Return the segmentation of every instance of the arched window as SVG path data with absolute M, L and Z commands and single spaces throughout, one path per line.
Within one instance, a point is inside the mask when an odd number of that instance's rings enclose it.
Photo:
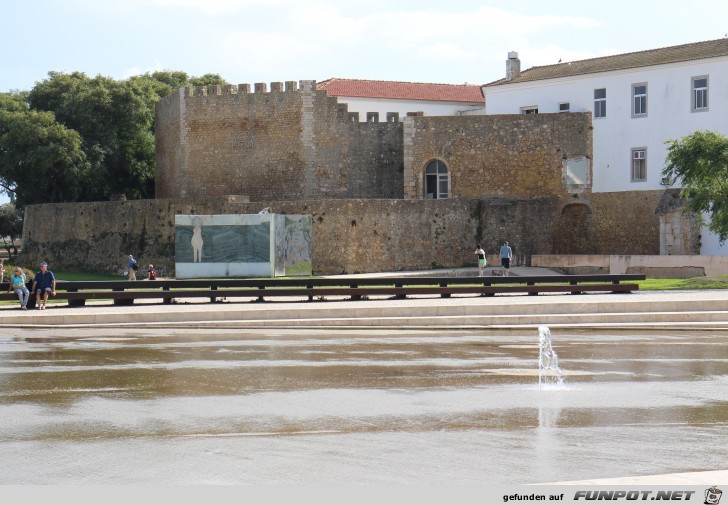
M 446 164 L 439 160 L 432 160 L 427 166 L 425 171 L 424 192 L 425 198 L 442 199 L 448 198 L 449 190 L 449 175 Z

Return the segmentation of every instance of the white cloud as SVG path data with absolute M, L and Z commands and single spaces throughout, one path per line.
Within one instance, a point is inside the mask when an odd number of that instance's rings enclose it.
M 165 70 L 162 66 L 161 62 L 155 60 L 154 64 L 145 68 L 142 68 L 137 66 L 128 68 L 122 72 L 121 79 L 127 79 L 130 77 L 140 75 L 147 73 L 152 73 Z

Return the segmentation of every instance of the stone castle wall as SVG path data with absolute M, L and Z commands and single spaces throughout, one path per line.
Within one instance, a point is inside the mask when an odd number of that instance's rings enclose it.
M 402 198 L 402 125 L 399 121 L 359 123 L 357 114 L 349 114 L 346 106 L 315 88 L 315 81 L 301 81 L 300 88 L 295 82 L 271 83 L 270 92 L 264 83 L 256 84 L 252 94 L 249 85 L 183 88 L 159 101 L 156 113 L 157 142 L 156 171 L 156 197 L 198 201 L 228 195 L 239 195 L 250 201 L 289 201 L 307 198 Z
M 500 243 L 509 239 L 520 262 L 528 263 L 533 254 L 585 254 L 603 251 L 618 251 L 624 254 L 659 254 L 659 219 L 649 207 L 659 196 L 647 198 L 636 192 L 608 194 L 604 199 L 594 198 L 595 213 L 561 212 L 568 207 L 557 197 L 516 200 L 496 199 L 401 200 L 388 199 L 310 200 L 270 203 L 270 213 L 311 214 L 313 218 L 313 269 L 316 274 L 392 271 L 473 265 L 475 244 L 481 242 L 489 255 L 495 254 Z M 26 210 L 21 264 L 36 265 L 42 259 L 49 261 L 51 268 L 120 273 L 125 256 L 132 253 L 144 264 L 152 263 L 165 275 L 174 275 L 174 215 L 179 214 L 211 214 L 256 213 L 261 210 L 261 203 L 237 203 L 222 199 L 211 199 L 200 204 L 178 200 L 160 199 L 131 201 L 30 205 Z M 614 225 L 599 226 L 601 220 Z
M 423 198 L 423 174 L 429 162 L 436 159 L 444 162 L 450 174 L 451 193 L 456 198 L 530 198 L 564 194 L 567 190 L 564 184 L 564 159 L 592 157 L 592 136 L 591 115 L 587 113 L 563 114 L 470 116 L 408 117 L 404 120 L 405 150 L 405 198 Z

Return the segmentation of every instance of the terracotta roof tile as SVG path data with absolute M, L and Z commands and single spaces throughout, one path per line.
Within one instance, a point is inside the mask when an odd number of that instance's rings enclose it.
M 728 38 L 720 39 L 616 55 L 544 66 L 536 66 L 523 71 L 519 76 L 509 81 L 502 79 L 486 84 L 486 86 L 491 86 L 550 79 L 619 70 L 644 67 L 717 57 L 728 56 Z
M 327 80 L 317 83 L 317 89 L 326 91 L 329 96 L 337 97 L 341 96 L 348 97 L 376 98 L 385 99 L 408 100 L 437 101 L 472 103 L 483 103 L 484 101 L 480 85 L 461 85 L 367 80 L 332 78 Z

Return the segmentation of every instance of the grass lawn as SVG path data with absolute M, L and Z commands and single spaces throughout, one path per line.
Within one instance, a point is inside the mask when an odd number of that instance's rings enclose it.
M 52 270 L 56 279 L 56 280 L 71 281 L 111 281 L 126 280 L 126 276 L 112 275 L 92 273 L 82 272 L 75 272 L 60 270 Z
M 712 289 L 724 289 L 728 288 L 728 275 L 720 275 L 722 276 L 702 277 L 698 277 L 686 279 L 647 279 L 643 281 L 636 281 L 641 290 L 689 290 Z

